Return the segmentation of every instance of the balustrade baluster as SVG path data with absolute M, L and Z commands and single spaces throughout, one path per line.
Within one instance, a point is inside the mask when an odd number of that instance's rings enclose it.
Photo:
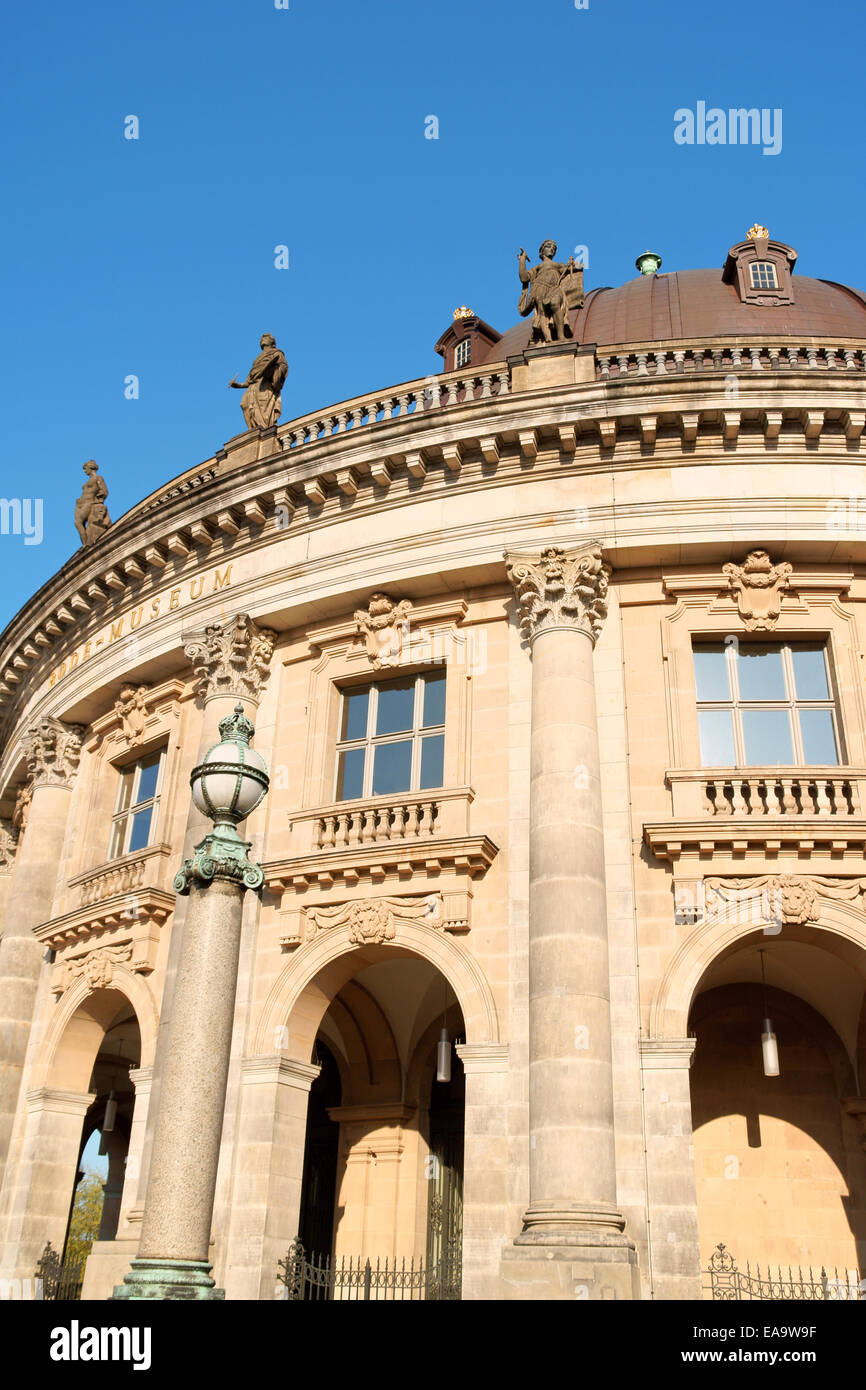
M 752 370 L 762 370 L 761 355 L 761 350 L 751 347 L 748 349 L 750 356 Z
M 832 803 L 827 788 L 828 784 L 825 778 L 817 778 L 815 783 L 816 791 L 816 799 L 817 813 L 819 816 L 830 815 L 832 812 Z
M 479 399 L 486 399 L 492 397 L 492 387 L 493 377 L 490 373 L 480 377 L 481 385 L 481 390 Z
M 732 810 L 734 815 L 744 815 L 748 813 L 748 805 L 743 793 L 743 784 L 740 777 L 732 778 Z
M 447 407 L 458 404 L 458 396 L 459 382 L 453 378 L 448 383 L 448 395 L 445 403 Z
M 685 350 L 675 350 L 673 355 L 675 364 L 675 371 L 682 373 L 685 369 L 685 362 L 686 354 Z
M 788 815 L 797 815 L 797 804 L 794 792 L 794 779 L 790 778 L 781 778 L 783 814 Z
M 505 395 L 509 393 L 509 380 L 508 371 L 497 373 L 497 380 L 499 384 L 499 389 L 497 394 L 501 396 Z
M 617 360 L 619 371 L 619 375 L 623 376 L 628 374 L 628 355 L 618 355 Z
M 771 815 L 781 815 L 783 812 L 783 804 L 781 799 L 780 790 L 776 779 L 771 777 L 766 780 L 767 813 Z
M 647 360 L 648 353 L 644 352 L 639 352 L 636 354 L 637 358 L 637 375 L 648 375 Z
M 391 808 L 386 806 L 377 808 L 375 815 L 375 825 L 376 829 L 375 838 L 377 842 L 382 842 L 390 839 L 391 812 Z

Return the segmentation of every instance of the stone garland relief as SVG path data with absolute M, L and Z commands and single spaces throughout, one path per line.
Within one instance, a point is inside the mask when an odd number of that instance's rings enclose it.
M 385 592 L 377 592 L 371 595 L 367 610 L 355 610 L 354 617 L 360 636 L 365 637 L 368 656 L 375 670 L 392 663 L 399 659 L 403 634 L 402 629 L 404 625 L 408 628 L 408 616 L 413 604 L 405 599 L 395 602 Z
M 760 920 L 785 925 L 803 925 L 818 921 L 820 916 L 820 898 L 861 906 L 866 892 L 866 878 L 839 878 L 823 876 L 766 875 L 744 878 L 727 878 L 715 877 L 704 880 L 707 914 L 721 903 L 738 902 L 753 904 L 760 908 Z
M 115 965 L 129 960 L 132 953 L 132 943 L 117 946 L 105 946 L 94 949 L 81 956 L 63 962 L 59 980 L 53 991 L 59 994 L 69 989 L 79 978 L 83 977 L 91 991 L 108 987 L 113 979 Z
M 603 560 L 599 547 L 569 553 L 559 547 L 548 547 L 537 558 L 506 554 L 506 570 L 518 600 L 520 628 L 528 640 L 548 629 L 570 627 L 585 632 L 595 643 L 607 613 L 607 598 L 611 569 Z
M 397 922 L 402 919 L 422 922 L 435 929 L 444 929 L 443 898 L 438 892 L 418 898 L 388 897 L 348 902 L 329 907 L 307 909 L 304 939 L 308 942 L 313 940 L 323 931 L 347 925 L 349 942 L 357 945 L 382 944 L 395 938 Z
M 783 593 L 788 587 L 793 566 L 785 561 L 775 566 L 765 550 L 754 550 L 747 555 L 742 565 L 727 563 L 723 567 L 731 594 L 735 597 L 740 615 L 747 631 L 774 630 L 780 614 Z
M 240 614 L 226 622 L 208 625 L 201 636 L 190 638 L 184 645 L 185 656 L 192 663 L 197 681 L 197 693 L 203 697 L 219 694 L 236 694 L 257 700 L 268 672 L 277 633 L 269 629 L 261 628 L 246 614 Z
M 30 727 L 25 736 L 25 756 L 31 789 L 43 785 L 70 786 L 78 769 L 85 730 L 84 726 L 66 724 L 59 720 L 49 717 Z

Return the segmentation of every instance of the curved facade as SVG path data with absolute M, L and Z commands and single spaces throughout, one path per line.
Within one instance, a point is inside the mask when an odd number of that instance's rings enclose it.
M 188 775 L 240 699 L 272 776 L 271 792 L 246 825 L 266 888 L 247 899 L 210 1257 L 228 1298 L 270 1298 L 291 1240 L 322 1256 L 427 1261 L 462 1252 L 463 1298 L 694 1298 L 718 1243 L 750 1263 L 859 1268 L 866 1238 L 865 1102 L 858 1097 L 866 971 L 866 708 L 863 697 L 865 305 L 859 292 L 793 275 L 794 251 L 759 235 L 731 248 L 723 270 L 649 276 L 586 296 L 565 342 L 530 347 L 527 323 L 501 336 L 467 311 L 440 340 L 446 370 L 230 440 L 210 458 L 152 494 L 70 559 L 5 629 L 1 657 L 0 1008 L 4 1053 L 0 1082 L 0 1275 L 30 1276 L 47 1241 L 62 1249 L 82 1145 L 99 1128 L 110 1162 L 101 1234 L 86 1267 L 84 1296 L 108 1297 L 137 1250 L 186 905 L 172 877 L 206 827 L 189 800 Z M 768 1013 L 779 1041 L 780 1075 L 764 1075 L 760 1039 Z M 436 1045 L 444 1026 L 453 1049 L 451 1081 L 436 1081 Z

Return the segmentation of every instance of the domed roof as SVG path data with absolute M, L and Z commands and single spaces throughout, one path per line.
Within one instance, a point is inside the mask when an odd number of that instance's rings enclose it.
M 725 282 L 721 269 L 701 269 L 640 276 L 619 287 L 594 289 L 587 294 L 584 305 L 569 314 L 575 341 L 610 346 L 635 342 L 650 343 L 733 335 L 767 335 L 775 339 L 783 336 L 866 339 L 866 294 L 832 282 L 801 276 L 791 276 L 792 304 L 763 304 L 743 302 L 737 284 Z M 489 352 L 487 360 L 503 359 L 528 347 L 532 321 L 528 318 L 508 330 Z

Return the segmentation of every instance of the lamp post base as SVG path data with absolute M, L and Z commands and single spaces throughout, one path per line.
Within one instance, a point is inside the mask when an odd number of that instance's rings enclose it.
M 135 1258 L 121 1285 L 115 1287 L 113 1300 L 159 1300 L 192 1301 L 225 1300 L 225 1291 L 216 1288 L 210 1272 L 213 1267 L 205 1261 Z

